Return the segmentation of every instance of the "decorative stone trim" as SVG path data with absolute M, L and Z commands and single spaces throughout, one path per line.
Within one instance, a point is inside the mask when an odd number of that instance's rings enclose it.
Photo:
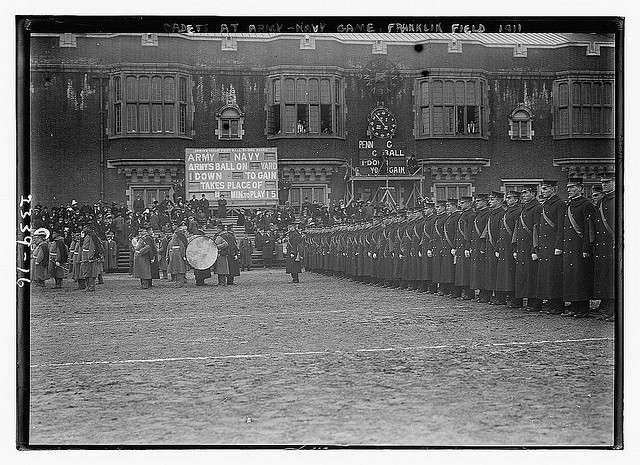
M 77 38 L 76 34 L 66 33 L 64 33 L 60 35 L 60 37 L 59 46 L 64 48 L 65 47 L 77 48 L 76 42 L 76 38 Z
M 454 38 L 448 42 L 448 53 L 462 53 L 462 42 Z
M 490 159 L 480 158 L 430 158 L 422 160 L 423 170 L 431 172 L 431 180 L 435 182 L 448 181 L 471 181 L 475 176 L 481 172 L 482 167 L 486 167 L 490 166 Z
M 382 40 L 377 40 L 373 43 L 372 48 L 372 54 L 387 54 L 387 44 Z
M 514 48 L 513 55 L 513 57 L 527 57 L 527 46 L 523 44 L 516 44 Z
M 305 34 L 300 40 L 300 49 L 303 50 L 315 50 L 316 48 L 315 38 L 309 35 L 310 34 Z
M 580 177 L 586 180 L 595 180 L 599 181 L 602 176 L 614 176 L 615 172 L 615 158 L 559 158 L 553 160 L 553 166 L 557 166 L 561 167 L 563 171 L 567 172 L 567 177 Z
M 600 49 L 601 45 L 599 43 L 593 42 L 589 42 L 587 46 L 586 56 L 600 56 Z
M 158 34 L 154 33 L 146 33 L 142 35 L 141 41 L 141 45 L 144 46 L 158 46 Z
M 222 38 L 221 51 L 237 51 L 237 38 L 228 36 L 229 37 L 224 37 Z

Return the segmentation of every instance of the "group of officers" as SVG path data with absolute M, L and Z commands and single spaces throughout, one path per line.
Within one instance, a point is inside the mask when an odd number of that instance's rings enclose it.
M 614 321 L 616 255 L 615 250 L 615 203 L 614 178 L 601 178 L 602 189 L 594 189 L 594 199 L 585 198 L 582 178 L 569 178 L 567 185 L 568 201 L 559 198 L 557 180 L 543 180 L 538 193 L 538 185 L 526 185 L 519 191 L 490 193 L 425 203 L 422 210 L 408 212 L 400 209 L 396 214 L 359 223 L 307 230 L 304 242 L 304 264 L 306 269 L 388 287 L 408 289 L 479 302 L 577 318 L 589 317 L 591 300 L 599 300 L 600 319 Z

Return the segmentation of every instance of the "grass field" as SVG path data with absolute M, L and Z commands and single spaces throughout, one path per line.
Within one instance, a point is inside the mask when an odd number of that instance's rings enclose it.
M 140 290 L 138 281 L 125 275 L 108 275 L 95 293 L 72 291 L 74 283 L 66 281 L 64 290 L 33 290 L 31 304 L 31 355 L 30 444 L 37 445 L 271 445 L 548 446 L 611 445 L 613 441 L 613 325 L 590 318 L 581 321 L 407 291 L 381 288 L 305 272 L 299 285 L 292 285 L 282 269 L 244 272 L 234 287 L 195 286 L 192 276 L 186 288 L 176 289 L 167 281 L 156 281 L 152 290 Z

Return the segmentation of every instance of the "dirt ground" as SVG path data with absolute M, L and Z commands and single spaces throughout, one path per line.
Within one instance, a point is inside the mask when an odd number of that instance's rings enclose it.
M 387 289 L 305 272 L 296 286 L 282 268 L 243 273 L 234 287 L 196 286 L 191 275 L 186 288 L 176 289 L 169 281 L 155 281 L 152 290 L 141 290 L 137 281 L 125 275 L 108 275 L 94 293 L 73 291 L 74 283 L 65 279 L 64 290 L 38 289 L 31 292 L 30 443 L 34 445 L 267 445 L 552 446 L 611 445 L 613 441 L 613 370 L 614 325 L 591 318 L 577 320 L 393 289 Z

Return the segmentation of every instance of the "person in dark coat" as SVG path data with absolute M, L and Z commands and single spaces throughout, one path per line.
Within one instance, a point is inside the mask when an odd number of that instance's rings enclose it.
M 425 219 L 421 222 L 422 228 L 422 232 L 419 244 L 419 260 L 421 269 L 419 274 L 422 284 L 419 290 L 423 292 L 432 293 L 437 292 L 437 283 L 433 283 L 433 253 L 429 254 L 430 248 L 430 243 L 434 233 L 434 224 L 436 219 L 435 210 L 435 203 L 428 202 L 424 204 L 423 213 Z
M 45 282 L 48 278 L 49 256 L 49 249 L 48 240 L 50 233 L 46 228 L 38 228 L 33 234 L 32 244 L 33 248 L 31 259 L 31 279 L 34 283 L 34 287 L 45 287 Z
M 275 248 L 275 237 L 273 232 L 269 229 L 265 229 L 265 230 L 261 237 L 262 249 L 263 260 L 264 268 L 271 268 L 272 266 Z
M 136 194 L 136 198 L 133 203 L 133 209 L 135 213 L 142 213 L 145 209 L 145 204 L 141 197 L 140 193 Z
M 252 261 L 253 245 L 251 240 L 246 233 L 240 240 L 239 244 L 240 262 L 241 271 L 245 270 L 250 271 L 251 269 Z
M 444 222 L 443 232 L 444 236 L 443 249 L 443 255 L 441 264 L 440 281 L 441 287 L 444 287 L 443 295 L 448 295 L 453 298 L 457 298 L 461 296 L 461 289 L 455 287 L 456 259 L 456 235 L 458 220 L 461 214 L 458 208 L 458 200 L 453 198 L 447 200 L 447 216 Z
M 485 243 L 486 250 L 485 259 L 485 288 L 493 295 L 489 303 L 493 305 L 504 305 L 506 302 L 506 298 L 503 292 L 497 290 L 497 284 L 498 268 L 500 228 L 505 212 L 503 205 L 504 194 L 500 191 L 492 191 L 488 197 L 489 214 L 487 221 Z
M 533 241 L 534 233 L 534 225 L 539 224 L 542 207 L 536 198 L 537 190 L 537 185 L 525 185 L 521 193 L 521 200 L 523 208 L 516 222 L 513 240 L 514 248 L 514 257 L 516 261 L 515 302 L 512 307 L 516 308 L 522 305 L 522 299 L 527 298 L 527 311 L 541 311 L 542 301 L 537 298 L 538 261 L 534 257 L 535 253 Z
M 292 283 L 299 283 L 299 275 L 302 271 L 301 267 L 302 257 L 302 236 L 296 228 L 295 224 L 291 223 L 288 226 L 286 261 L 286 273 L 291 274 L 292 278 Z
M 145 240 L 149 244 L 150 250 L 151 279 L 149 281 L 149 287 L 153 287 L 153 279 L 160 279 L 160 270 L 158 256 L 158 251 L 153 230 L 150 225 L 146 225 L 147 233 Z
M 564 219 L 563 264 L 563 297 L 565 302 L 571 302 L 571 309 L 561 315 L 566 316 L 572 316 L 576 318 L 584 318 L 589 316 L 589 302 L 593 295 L 594 275 L 593 270 L 594 266 L 593 247 L 596 237 L 596 211 L 593 205 L 583 194 L 583 184 L 581 178 L 570 178 L 567 184 L 567 188 L 569 200 Z
M 228 252 L 227 256 L 229 273 L 226 276 L 227 285 L 234 285 L 234 277 L 240 276 L 239 255 L 239 248 L 233 229 L 233 225 L 227 225 L 226 231 L 220 234 L 224 238 L 228 245 Z
M 472 300 L 475 296 L 475 291 L 471 291 L 470 284 L 471 262 L 472 236 L 472 225 L 475 215 L 471 207 L 472 202 L 472 198 L 468 196 L 462 196 L 459 203 L 461 208 L 460 214 L 456 223 L 455 238 L 455 280 L 456 294 L 459 294 L 462 300 Z
M 49 246 L 49 276 L 55 279 L 54 289 L 61 289 L 63 279 L 65 276 L 65 270 L 64 266 L 66 265 L 68 258 L 67 248 L 64 242 L 61 231 L 54 230 L 52 234 L 53 240 Z
M 95 282 L 99 272 L 99 261 L 103 255 L 102 247 L 102 243 L 95 233 L 92 226 L 89 225 L 84 227 L 85 236 L 82 243 L 80 262 L 79 280 L 85 280 L 86 284 L 85 291 L 95 291 Z
M 603 195 L 596 206 L 596 240 L 594 246 L 594 298 L 602 300 L 600 306 L 603 313 L 603 319 L 614 322 L 615 284 L 615 232 L 616 228 L 615 201 L 615 185 L 613 177 L 606 177 L 601 180 L 603 191 Z
M 227 202 L 223 194 L 220 194 L 220 197 L 217 203 L 218 203 L 217 217 L 220 218 L 226 218 L 227 216 L 226 205 L 227 207 Z
M 534 254 L 538 262 L 538 279 L 537 298 L 547 300 L 548 314 L 563 314 L 564 306 L 562 284 L 563 260 L 562 256 L 563 238 L 563 226 L 566 209 L 565 203 L 557 194 L 557 180 L 544 180 L 541 184 L 541 195 L 544 200 L 539 221 L 534 230 Z
M 511 308 L 518 308 L 522 307 L 522 299 L 515 299 L 516 261 L 513 253 L 516 248 L 513 239 L 516 227 L 522 207 L 520 200 L 520 192 L 516 191 L 510 191 L 506 196 L 506 210 L 501 219 L 500 231 L 499 233 L 497 257 L 498 259 L 496 281 L 496 300 L 500 301 L 504 298 Z
M 176 287 L 183 287 L 186 282 L 186 273 L 188 269 L 188 265 L 186 257 L 186 250 L 187 240 L 184 232 L 184 228 L 180 227 L 176 229 L 167 246 L 166 258 L 167 264 L 167 270 L 176 284 Z
M 477 193 L 476 196 L 476 214 L 473 219 L 470 231 L 471 237 L 470 262 L 470 277 L 469 286 L 472 293 L 479 289 L 478 302 L 483 303 L 488 303 L 491 298 L 491 292 L 487 286 L 488 268 L 488 264 L 486 250 L 487 249 L 488 221 L 491 212 L 488 206 L 488 194 Z
M 444 224 L 447 218 L 446 207 L 446 201 L 442 200 L 438 200 L 435 205 L 436 217 L 434 222 L 433 231 L 429 245 L 428 256 L 432 257 L 432 280 L 439 295 L 445 295 L 445 287 L 443 283 L 443 267 L 442 262 L 450 257 L 446 249 L 447 244 L 444 234 Z
M 138 237 L 132 239 L 132 245 L 134 249 L 134 257 L 133 274 L 134 278 L 140 279 L 141 289 L 149 289 L 150 287 L 149 283 L 152 279 L 151 262 L 151 248 L 150 243 L 147 238 L 147 230 L 143 228 L 140 231 Z

